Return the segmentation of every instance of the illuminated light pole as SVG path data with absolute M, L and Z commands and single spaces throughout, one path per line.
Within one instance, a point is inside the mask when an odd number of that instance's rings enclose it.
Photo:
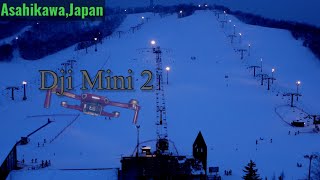
M 94 38 L 95 44 L 95 51 L 97 51 L 97 38 L 96 37 Z
M 167 77 L 167 85 L 168 83 L 168 77 L 170 69 L 170 67 L 166 67 Z
M 182 18 L 182 15 L 183 11 L 181 9 L 179 13 L 180 14 L 180 18 Z
M 24 90 L 23 100 L 26 100 L 27 99 L 26 94 L 26 88 L 27 82 L 25 81 L 22 82 Z
M 274 77 L 275 68 L 272 68 L 272 78 L 275 78 Z M 273 83 L 273 79 L 272 80 L 272 85 Z
M 301 81 L 298 80 L 296 83 L 297 89 L 297 94 L 299 94 L 299 86 L 301 85 Z M 298 100 L 298 95 L 297 97 L 297 102 Z
M 318 158 L 318 156 L 316 155 L 305 155 L 304 158 L 309 159 L 309 169 L 308 176 L 308 180 L 310 180 L 311 176 L 310 178 L 311 174 L 311 163 L 313 158 Z
M 150 43 L 153 49 L 154 52 L 155 50 L 156 41 L 155 40 L 151 40 Z
M 153 53 L 157 52 L 156 51 L 156 41 L 155 40 L 151 40 L 150 43 L 152 47 Z
M 19 36 L 15 37 L 16 40 L 20 39 L 17 37 Z
M 251 46 L 251 44 L 248 44 L 248 56 L 250 56 Z
M 236 25 L 232 26 L 234 27 L 234 36 L 236 33 Z
M 242 39 L 242 33 L 239 33 L 239 42 L 241 45 Z
M 261 73 L 262 71 L 262 67 L 263 69 L 262 63 L 263 59 L 262 61 L 262 57 L 260 60 L 261 64 L 260 69 L 261 67 Z

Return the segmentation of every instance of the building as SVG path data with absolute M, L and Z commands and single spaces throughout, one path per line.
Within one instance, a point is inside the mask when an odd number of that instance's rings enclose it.
M 198 160 L 202 163 L 203 167 L 204 171 L 205 169 L 205 174 L 207 174 L 207 146 L 201 132 L 199 132 L 196 139 L 193 144 L 193 157 L 197 160 Z
M 0 179 L 6 179 L 6 178 L 10 172 L 11 171 L 17 169 L 17 152 L 16 147 L 18 143 L 14 145 L 14 146 L 9 153 L 6 158 L 2 163 L 0 167 Z
M 193 157 L 186 157 L 188 156 L 174 154 L 168 151 L 159 151 L 159 143 L 157 140 L 157 151 L 152 152 L 150 146 L 142 146 L 140 152 L 135 154 L 135 156 L 126 157 L 122 157 L 121 162 L 121 170 L 119 174 L 119 179 L 123 180 L 154 179 L 152 180 L 174 179 L 185 180 L 206 179 L 207 155 L 207 149 L 206 144 L 200 131 L 193 145 Z

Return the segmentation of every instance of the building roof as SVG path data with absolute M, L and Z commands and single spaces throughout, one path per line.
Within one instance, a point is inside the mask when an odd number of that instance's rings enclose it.
M 207 147 L 205 141 L 201 132 L 200 130 L 193 144 L 194 147 L 197 143 L 197 145 L 201 144 L 199 145 L 205 145 L 203 146 Z

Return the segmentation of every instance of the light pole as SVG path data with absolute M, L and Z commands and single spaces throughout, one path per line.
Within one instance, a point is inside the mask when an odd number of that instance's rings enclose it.
M 182 15 L 183 11 L 181 9 L 179 13 L 180 13 L 180 18 L 182 18 Z
M 305 155 L 304 158 L 309 159 L 309 169 L 308 176 L 308 180 L 310 180 L 311 172 L 311 163 L 313 158 L 317 158 L 319 156 L 315 155 Z
M 170 67 L 166 67 L 167 77 L 167 85 L 168 83 L 168 76 L 170 69 Z
M 232 26 L 234 27 L 234 36 L 236 33 L 236 25 Z
M 152 47 L 153 52 L 157 51 L 156 50 L 155 45 L 156 45 L 156 41 L 155 40 L 151 40 L 150 43 Z
M 273 85 L 273 80 L 274 76 L 275 68 L 272 68 L 272 83 Z
M 242 39 L 242 33 L 239 33 L 239 42 L 241 45 Z
M 140 145 L 139 138 L 139 133 L 140 125 L 138 125 L 136 126 L 137 130 L 137 150 L 136 148 L 137 152 L 136 150 L 136 156 L 138 156 L 139 152 L 139 143 Z
M 26 100 L 27 99 L 26 94 L 26 87 L 27 83 L 28 82 L 24 81 L 21 83 L 23 84 L 24 92 L 23 100 Z
M 261 73 L 262 71 L 262 66 L 263 68 L 262 64 L 262 60 L 263 62 L 262 57 L 260 60 L 261 64 L 260 69 L 261 67 Z
M 250 56 L 250 54 L 251 44 L 248 44 L 248 56 Z
M 297 94 L 299 94 L 299 86 L 301 85 L 301 81 L 298 80 L 296 83 L 297 89 Z M 298 95 L 297 97 L 297 102 L 298 100 Z
M 97 38 L 96 37 L 94 38 L 95 44 L 95 51 L 97 51 Z

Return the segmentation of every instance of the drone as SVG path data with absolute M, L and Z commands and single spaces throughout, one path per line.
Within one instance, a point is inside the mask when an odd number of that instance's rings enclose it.
M 96 116 L 103 116 L 111 118 L 118 118 L 120 115 L 120 113 L 116 111 L 112 112 L 112 113 L 104 111 L 104 107 L 107 106 L 112 106 L 129 109 L 134 110 L 133 124 L 134 123 L 135 125 L 137 122 L 139 110 L 142 108 L 138 105 L 138 101 L 134 99 L 130 99 L 129 103 L 125 103 L 110 101 L 107 97 L 86 93 L 79 95 L 68 92 L 62 92 L 60 88 L 55 87 L 47 91 L 45 100 L 44 104 L 44 108 L 49 108 L 51 103 L 51 99 L 52 93 L 58 94 L 62 96 L 65 96 L 69 98 L 75 99 L 80 101 L 80 105 L 71 105 L 66 102 L 67 101 L 62 101 L 61 104 L 62 107 L 80 111 L 84 113 L 85 114 Z

